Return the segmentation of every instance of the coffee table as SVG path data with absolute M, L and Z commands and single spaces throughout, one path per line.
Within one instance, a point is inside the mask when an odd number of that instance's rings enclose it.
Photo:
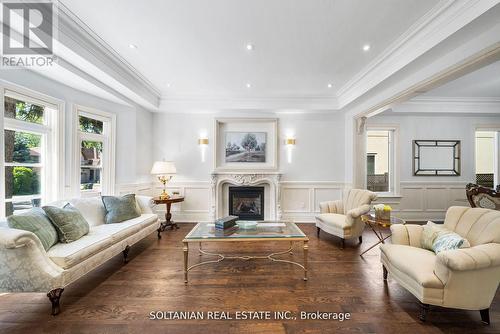
M 244 260 L 259 259 L 267 259 L 276 262 L 280 262 L 292 264 L 298 266 L 304 270 L 304 281 L 308 280 L 307 273 L 308 237 L 292 222 L 270 221 L 258 222 L 257 228 L 246 230 L 239 228 L 231 234 L 217 233 L 213 223 L 198 223 L 186 236 L 183 241 L 184 263 L 184 280 L 187 285 L 188 279 L 188 272 L 193 269 L 200 266 L 223 261 L 225 259 L 240 259 Z M 289 248 L 285 251 L 274 252 L 268 255 L 258 256 L 236 255 L 225 255 L 205 251 L 201 248 L 203 243 L 216 243 L 225 242 L 262 244 L 260 243 L 279 241 L 289 243 Z M 189 266 L 189 244 L 198 243 L 200 256 L 205 255 L 215 256 L 218 258 L 214 260 L 200 262 Z M 277 259 L 276 256 L 291 253 L 295 242 L 303 242 L 303 264 L 289 260 Z

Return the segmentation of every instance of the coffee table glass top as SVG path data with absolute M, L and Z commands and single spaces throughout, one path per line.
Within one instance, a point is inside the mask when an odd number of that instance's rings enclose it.
M 307 236 L 299 229 L 295 223 L 282 221 L 259 221 L 255 229 L 245 229 L 239 228 L 224 232 L 216 230 L 214 223 L 198 223 L 185 238 L 187 240 L 214 239 L 240 239 L 263 238 L 303 238 Z

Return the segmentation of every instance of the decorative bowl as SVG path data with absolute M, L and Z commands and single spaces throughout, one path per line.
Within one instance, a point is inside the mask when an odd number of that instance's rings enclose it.
M 252 229 L 256 229 L 258 223 L 255 221 L 237 221 L 236 223 L 240 229 L 247 229 L 245 230 Z

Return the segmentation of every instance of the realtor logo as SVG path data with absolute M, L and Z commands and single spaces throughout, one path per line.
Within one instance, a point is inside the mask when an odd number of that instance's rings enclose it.
M 53 46 L 55 21 L 54 8 L 53 3 L 49 1 L 29 2 L 2 1 L 2 33 L 3 37 L 2 48 L 2 67 L 20 67 L 51 66 L 54 60 L 53 53 Z

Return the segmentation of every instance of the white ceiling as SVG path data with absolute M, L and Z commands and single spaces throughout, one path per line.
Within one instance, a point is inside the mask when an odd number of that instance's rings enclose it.
M 481 98 L 500 98 L 500 61 L 498 61 L 443 85 L 422 95 L 424 96 L 440 97 Z
M 439 1 L 435 0 L 313 0 L 150 0 L 146 1 L 128 0 L 62 0 L 62 2 L 127 61 L 161 91 L 163 98 L 211 96 L 209 97 L 324 97 L 335 96 L 337 91 L 381 53 Z M 255 45 L 254 50 L 249 53 L 245 47 L 248 41 Z M 362 46 L 368 42 L 371 46 L 370 52 L 362 52 Z M 128 48 L 130 44 L 138 45 L 137 49 Z M 328 89 L 327 83 L 332 83 L 334 88 Z M 251 88 L 246 88 L 246 83 L 251 83 Z

